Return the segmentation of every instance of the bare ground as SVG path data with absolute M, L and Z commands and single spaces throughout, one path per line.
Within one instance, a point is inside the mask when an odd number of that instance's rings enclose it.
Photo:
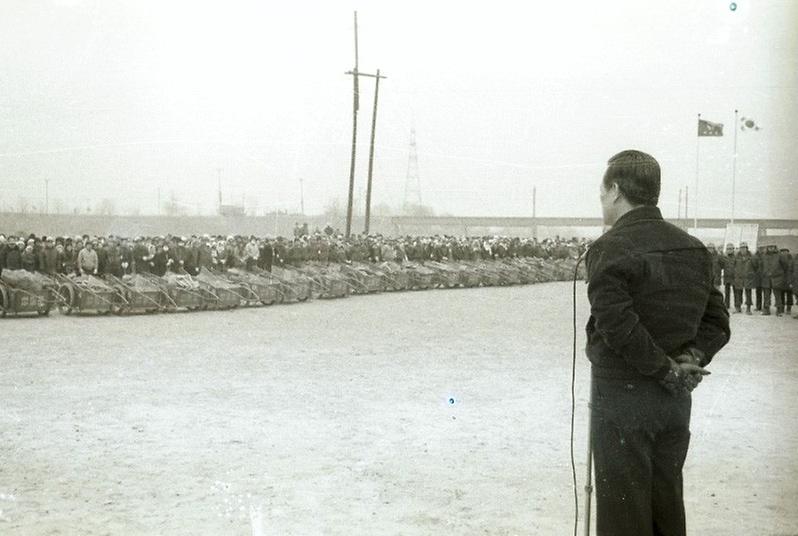
M 555 535 L 572 533 L 573 501 L 569 452 L 571 337 L 570 284 L 554 283 L 533 286 L 399 293 L 248 310 L 132 317 L 11 319 L 0 322 L 0 534 L 325 535 L 427 534 Z M 711 375 L 694 394 L 692 444 L 685 471 L 689 532 L 702 535 L 798 535 L 798 371 L 798 321 L 788 318 L 733 315 L 733 342 L 716 358 Z M 576 448 L 581 502 L 583 497 L 588 366 L 581 352 L 587 304 L 580 284 Z

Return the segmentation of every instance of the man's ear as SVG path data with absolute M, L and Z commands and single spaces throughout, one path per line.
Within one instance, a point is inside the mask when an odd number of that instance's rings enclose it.
M 611 195 L 614 203 L 618 202 L 622 194 L 620 189 L 617 183 L 613 182 L 610 187 L 607 194 Z

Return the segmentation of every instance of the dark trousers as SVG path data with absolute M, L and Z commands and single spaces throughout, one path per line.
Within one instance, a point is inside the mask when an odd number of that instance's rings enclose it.
M 726 283 L 724 284 L 725 288 L 725 305 L 727 309 L 731 306 L 732 283 Z
M 771 303 L 771 288 L 763 288 L 762 291 L 763 295 L 762 306 L 763 311 L 770 311 Z
M 746 288 L 744 289 L 740 287 L 734 287 L 734 305 L 736 309 L 740 309 L 742 305 L 743 290 L 745 294 L 745 305 L 750 307 L 752 304 L 752 293 L 750 288 Z
M 787 289 L 773 289 L 775 305 L 778 313 L 783 313 L 786 305 L 792 306 L 792 293 Z
M 793 299 L 793 293 L 790 289 L 786 289 L 782 291 L 783 293 L 783 301 L 784 305 L 788 308 L 792 308 L 794 304 Z
M 593 376 L 592 384 L 591 437 L 595 469 L 596 495 L 596 524 L 598 536 L 684 536 L 686 532 L 682 471 L 688 448 L 690 435 L 689 429 L 691 397 L 675 397 L 651 379 L 625 380 L 598 378 Z
M 763 292 L 763 288 L 760 286 L 761 287 L 756 287 L 756 303 L 755 310 L 760 311 L 762 308 Z

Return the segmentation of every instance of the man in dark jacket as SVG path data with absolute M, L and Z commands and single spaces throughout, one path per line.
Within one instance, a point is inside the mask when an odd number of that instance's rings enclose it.
M 682 488 L 682 469 L 688 448 L 692 390 L 698 385 L 712 357 L 730 340 L 729 315 L 719 291 L 713 286 L 711 256 L 701 242 L 665 220 L 656 206 L 660 190 L 660 168 L 653 156 L 637 151 L 625 151 L 610 158 L 599 192 L 605 224 L 613 227 L 592 244 L 587 256 L 588 287 L 591 315 L 587 325 L 587 355 L 592 364 L 591 442 L 595 464 L 597 501 L 597 530 L 599 535 L 625 536 L 682 535 L 686 533 Z
M 258 260 L 258 267 L 264 270 L 271 272 L 274 254 L 274 250 L 271 241 L 267 239 L 268 240 L 264 240 L 260 249 Z
M 755 283 L 753 259 L 748 248 L 747 243 L 742 242 L 735 257 L 733 274 L 734 300 L 735 313 L 741 312 L 743 293 L 745 293 L 746 314 L 751 314 L 752 296 L 752 289 Z
M 793 256 L 792 263 L 792 268 L 791 285 L 792 291 L 794 298 L 798 299 L 798 252 Z M 793 318 L 798 319 L 798 312 L 796 312 Z
M 5 267 L 6 256 L 8 248 L 6 236 L 0 233 L 0 275 L 2 275 L 3 268 Z
M 726 247 L 725 255 L 721 256 L 719 260 L 720 265 L 723 275 L 724 297 L 724 303 L 727 308 L 731 308 L 731 302 L 734 274 L 735 262 L 736 258 L 733 244 L 727 244 Z
M 141 237 L 136 237 L 134 240 L 134 245 L 132 249 L 131 255 L 133 263 L 133 269 L 134 273 L 149 273 L 152 271 L 150 263 L 151 259 L 150 253 L 148 248 Z
M 778 291 L 774 286 L 774 292 L 779 292 L 781 295 L 781 302 L 787 315 L 791 314 L 793 303 L 792 293 L 790 289 L 793 269 L 793 260 L 788 248 L 781 248 L 779 252 L 779 268 L 781 272 L 781 284 Z M 782 315 L 777 312 L 777 317 Z
M 22 268 L 29 272 L 33 272 L 37 270 L 38 264 L 38 260 L 36 252 L 34 250 L 34 244 L 27 244 L 21 254 L 21 260 Z
M 9 242 L 5 258 L 5 265 L 4 269 L 9 270 L 17 270 L 22 269 L 22 262 L 21 255 L 26 243 L 21 240 L 15 242 L 13 241 Z
M 763 261 L 763 257 L 765 249 L 765 246 L 759 245 L 756 252 L 753 257 L 754 282 L 755 294 L 755 306 L 754 310 L 758 312 L 762 311 L 763 295 L 762 277 Z
M 761 265 L 761 282 L 763 289 L 763 300 L 762 315 L 767 316 L 771 314 L 771 291 L 772 291 L 778 317 L 783 314 L 783 304 L 782 300 L 783 296 L 780 291 L 784 283 L 784 271 L 780 265 L 780 258 L 778 249 L 776 245 L 768 245 L 762 258 Z
M 40 250 L 38 266 L 40 272 L 52 276 L 58 272 L 59 265 L 62 261 L 61 256 L 55 247 L 54 240 L 52 237 L 48 237 L 45 242 L 45 246 Z

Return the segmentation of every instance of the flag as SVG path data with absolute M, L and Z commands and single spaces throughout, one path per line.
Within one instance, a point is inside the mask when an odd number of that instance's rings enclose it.
M 715 123 L 701 119 L 698 119 L 698 136 L 723 136 L 723 124 L 719 123 Z
M 753 119 L 744 117 L 740 118 L 741 125 L 740 129 L 744 131 L 749 130 L 753 130 L 757 131 L 761 129 L 760 128 Z

